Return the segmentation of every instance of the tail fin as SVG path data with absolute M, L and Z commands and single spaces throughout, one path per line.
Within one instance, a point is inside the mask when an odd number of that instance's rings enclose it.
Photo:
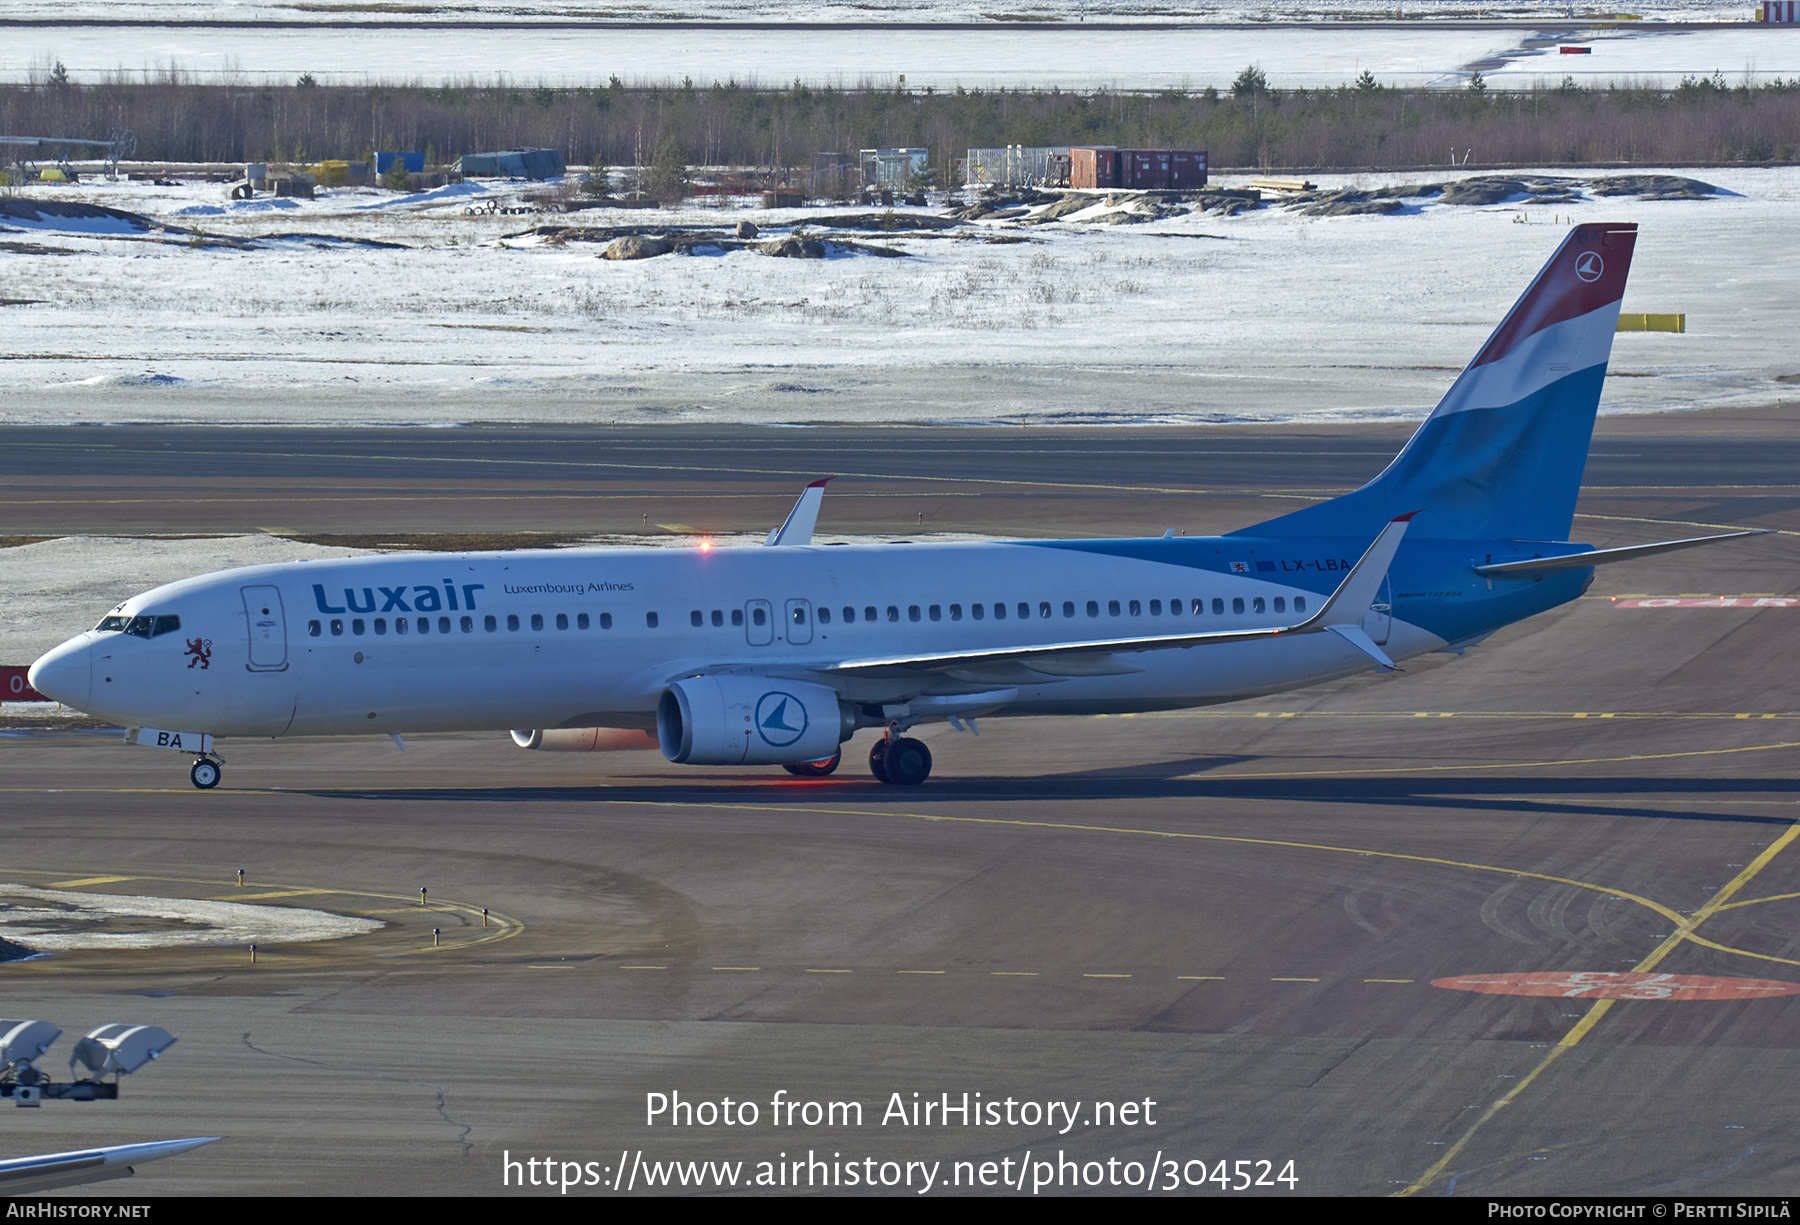
M 1406 446 L 1381 474 L 1354 492 L 1236 533 L 1242 535 L 1319 535 L 1370 536 L 1398 515 L 1418 510 L 1413 536 L 1443 538 L 1565 540 L 1569 534 L 1636 235 L 1635 224 L 1581 225 L 1570 234 Z

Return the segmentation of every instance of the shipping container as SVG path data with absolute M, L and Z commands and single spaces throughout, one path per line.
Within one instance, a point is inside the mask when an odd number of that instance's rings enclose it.
M 1197 189 L 1206 187 L 1208 164 L 1206 151 L 1165 149 L 1115 149 L 1107 147 L 1077 147 L 1070 150 L 1070 187 L 1080 189 L 1126 188 L 1138 190 Z
M 1120 185 L 1119 169 L 1120 151 L 1111 147 L 1075 147 L 1070 149 L 1070 187 L 1077 189 L 1089 189 L 1112 188 Z
M 376 151 L 375 156 L 375 174 L 384 176 L 395 161 L 399 161 L 404 165 L 406 170 L 412 173 L 421 173 L 425 170 L 423 153 L 409 152 Z
M 1186 190 L 1204 188 L 1208 180 L 1208 155 L 1206 151 L 1188 150 L 1171 150 L 1170 180 L 1168 186 L 1173 189 Z

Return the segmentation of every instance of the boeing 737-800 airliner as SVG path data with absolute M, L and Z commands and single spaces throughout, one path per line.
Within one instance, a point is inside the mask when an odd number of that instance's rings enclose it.
M 1599 564 L 1702 543 L 1717 536 L 1598 551 L 1567 541 L 1636 235 L 1634 224 L 1575 228 L 1393 463 L 1360 490 L 1223 537 L 873 545 L 813 545 L 824 481 L 807 489 L 762 549 L 610 549 L 384 556 L 239 569 L 172 583 L 128 600 L 32 666 L 30 683 L 56 700 L 129 727 L 128 740 L 193 754 L 193 783 L 210 788 L 221 778 L 213 738 L 508 729 L 528 748 L 597 748 L 652 730 L 670 761 L 700 765 L 781 765 L 795 773 L 829 774 L 855 731 L 877 729 L 870 768 L 882 783 L 920 784 L 932 768 L 927 746 L 903 733 L 925 721 L 1162 710 L 1216 703 L 1315 684 L 1426 652 L 1467 647 L 1504 626 L 1578 597 Z

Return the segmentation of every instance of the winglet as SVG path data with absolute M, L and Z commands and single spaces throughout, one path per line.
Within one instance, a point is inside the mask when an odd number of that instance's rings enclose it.
M 821 506 L 825 486 L 834 478 L 828 477 L 811 483 L 805 487 L 786 519 L 778 528 L 772 530 L 765 541 L 765 546 L 802 546 L 810 544 Z
M 1315 615 L 1287 632 L 1306 632 L 1360 625 L 1374 603 L 1411 520 L 1420 512 L 1415 511 L 1395 517 L 1385 526 L 1362 557 Z M 1345 638 L 1362 649 L 1360 644 Z

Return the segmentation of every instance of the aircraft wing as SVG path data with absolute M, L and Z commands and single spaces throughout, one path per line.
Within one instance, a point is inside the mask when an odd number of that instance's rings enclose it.
M 13 1196 L 133 1176 L 135 1165 L 181 1153 L 215 1141 L 219 1136 L 110 1146 L 43 1155 L 0 1160 L 0 1196 Z
M 1768 530 L 1745 530 L 1715 535 L 1540 558 L 1535 558 L 1473 566 L 1475 572 L 1485 577 L 1504 577 L 1559 569 L 1582 568 L 1628 560 L 1715 542 L 1765 534 L 1769 534 Z
M 1075 639 L 1061 642 L 995 649 L 856 658 L 810 668 L 814 672 L 848 674 L 883 674 L 895 669 L 940 671 L 1016 662 L 1037 671 L 1037 663 L 1046 664 L 1044 671 L 1052 675 L 1079 675 L 1138 670 L 1127 666 L 1108 667 L 1097 659 L 1097 668 L 1069 671 L 1072 656 L 1096 656 L 1257 640 L 1292 634 L 1330 632 L 1390 669 L 1393 662 L 1361 633 L 1360 626 L 1376 596 L 1413 515 L 1409 513 L 1391 520 L 1316 614 L 1296 624 L 1168 635 Z

